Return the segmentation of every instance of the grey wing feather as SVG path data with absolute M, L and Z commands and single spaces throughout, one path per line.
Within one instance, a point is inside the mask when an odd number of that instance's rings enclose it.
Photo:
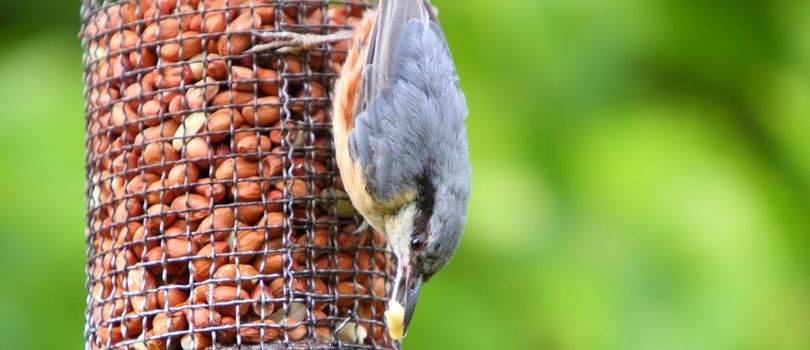
M 466 136 L 464 121 L 467 114 L 465 99 L 458 86 L 458 80 L 451 56 L 440 29 L 436 23 L 412 19 L 404 27 L 392 65 L 390 85 L 366 94 L 366 109 L 355 120 L 356 125 L 350 136 L 350 153 L 353 159 L 361 163 L 368 185 L 368 192 L 381 202 L 387 202 L 403 192 L 416 189 L 419 182 L 427 178 L 441 181 L 441 177 L 468 168 Z M 382 69 L 373 63 L 374 71 Z
M 349 140 L 349 145 L 350 155 L 355 161 L 359 161 L 366 169 L 369 166 L 373 166 L 373 154 L 370 142 L 371 138 L 369 137 L 370 131 L 380 129 L 370 124 L 376 120 L 367 116 L 367 112 L 363 112 L 357 116 L 353 130 Z

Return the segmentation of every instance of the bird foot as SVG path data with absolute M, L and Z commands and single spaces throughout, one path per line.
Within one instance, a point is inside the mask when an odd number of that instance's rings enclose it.
M 271 42 L 257 45 L 246 52 L 251 53 L 256 53 L 270 51 L 275 51 L 281 53 L 299 53 L 302 51 L 312 50 L 322 45 L 350 39 L 354 33 L 348 30 L 340 31 L 328 35 L 306 34 L 291 32 L 282 32 L 260 31 L 254 30 L 251 34 L 264 40 L 272 40 Z
M 363 219 L 363 220 L 357 228 L 353 231 L 351 233 L 355 235 L 358 235 L 365 231 L 369 229 L 370 226 L 367 220 Z

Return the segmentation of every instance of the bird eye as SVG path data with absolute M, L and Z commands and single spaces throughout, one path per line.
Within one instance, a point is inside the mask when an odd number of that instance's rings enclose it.
M 426 245 L 426 243 L 424 238 L 420 236 L 417 236 L 412 238 L 411 243 L 411 249 L 415 251 L 420 251 L 424 249 Z

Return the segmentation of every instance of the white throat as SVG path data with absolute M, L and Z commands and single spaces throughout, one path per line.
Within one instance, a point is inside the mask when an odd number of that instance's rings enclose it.
M 386 236 L 388 243 L 392 248 L 397 258 L 397 267 L 392 299 L 395 300 L 400 287 L 400 283 L 405 279 L 403 272 L 408 265 L 410 260 L 410 243 L 414 220 L 418 212 L 414 204 L 410 204 L 401 209 L 397 214 L 385 217 L 385 224 Z

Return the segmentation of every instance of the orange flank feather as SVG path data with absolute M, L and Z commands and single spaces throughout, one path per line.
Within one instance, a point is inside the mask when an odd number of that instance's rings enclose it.
M 354 36 L 352 40 L 352 46 L 343 65 L 342 73 L 337 81 L 335 86 L 334 107 L 335 128 L 341 127 L 342 129 L 337 132 L 348 132 L 352 130 L 357 97 L 362 81 L 362 72 L 366 62 L 366 58 L 368 51 L 367 45 L 368 38 L 376 17 L 376 10 L 367 10 L 363 19 L 355 30 Z

